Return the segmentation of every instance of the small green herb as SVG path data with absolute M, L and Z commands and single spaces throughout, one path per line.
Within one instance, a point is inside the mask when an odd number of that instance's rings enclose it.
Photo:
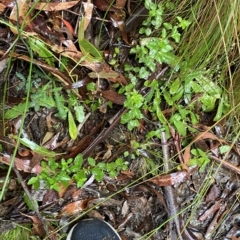
M 90 157 L 87 160 L 88 165 L 85 167 L 83 167 L 83 159 L 81 153 L 75 157 L 75 159 L 71 159 L 71 158 L 67 160 L 63 159 L 59 162 L 55 162 L 55 160 L 51 157 L 47 163 L 43 161 L 41 164 L 42 168 L 42 172 L 38 175 L 36 177 L 32 177 L 28 182 L 29 185 L 33 185 L 35 189 L 38 189 L 40 185 L 40 181 L 43 180 L 48 188 L 58 191 L 60 190 L 60 183 L 67 187 L 71 179 L 75 180 L 78 187 L 81 187 L 86 181 L 90 175 L 94 175 L 94 176 L 97 181 L 101 181 L 106 173 L 112 178 L 118 175 L 119 171 L 127 169 L 128 162 L 124 162 L 122 158 L 118 158 L 115 162 L 107 163 L 100 162 L 96 164 L 96 160 Z

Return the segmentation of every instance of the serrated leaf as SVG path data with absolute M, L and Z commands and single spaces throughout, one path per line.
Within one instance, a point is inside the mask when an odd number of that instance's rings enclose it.
M 89 156 L 88 161 L 89 165 L 94 166 L 96 165 L 96 163 L 95 159 L 94 159 L 90 157 Z
M 21 103 L 12 107 L 12 108 L 7 110 L 5 114 L 5 119 L 12 119 L 17 117 L 23 114 L 24 111 L 27 105 L 27 109 L 28 109 L 30 105 L 28 102 L 28 105 L 25 101 L 24 103 Z
M 170 94 L 172 94 L 172 95 L 178 92 L 178 91 L 180 87 L 180 83 L 181 83 L 179 78 L 175 79 L 174 81 L 171 85 L 170 90 Z
M 185 122 L 182 121 L 184 120 L 182 120 L 180 115 L 176 114 L 172 116 L 170 120 L 171 120 L 171 121 L 175 126 L 177 130 L 181 136 L 186 136 L 187 132 L 186 134 L 186 127 Z
M 68 122 L 69 134 L 71 138 L 71 139 L 75 140 L 76 139 L 78 134 L 78 130 L 76 125 L 72 114 L 70 110 L 68 112 Z

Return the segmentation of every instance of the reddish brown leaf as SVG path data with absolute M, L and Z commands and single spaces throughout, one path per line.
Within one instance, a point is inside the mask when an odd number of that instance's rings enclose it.
M 0 3 L 0 13 L 2 14 L 6 8 L 6 6 L 4 4 Z
M 22 213 L 21 214 L 29 218 L 33 221 L 33 232 L 37 235 L 43 238 L 46 236 L 46 233 L 43 226 L 41 221 L 38 217 L 29 215 Z
M 120 94 L 119 94 L 116 92 L 112 90 L 102 91 L 100 90 L 103 97 L 112 102 L 119 105 L 123 105 L 125 101 L 125 99 L 126 99 L 124 95 Z
M 88 199 L 84 200 L 80 200 L 75 202 L 73 202 L 64 206 L 61 211 L 61 215 L 74 215 L 80 213 L 84 210 L 85 210 L 88 204 L 88 202 L 92 199 Z
M 121 10 L 121 8 L 119 8 L 111 3 L 111 1 L 105 0 L 93 0 L 93 3 L 99 10 L 104 11 L 115 11 L 120 12 Z
M 116 6 L 120 8 L 124 8 L 126 4 L 127 0 L 116 0 Z
M 193 140 L 193 142 L 194 142 L 200 139 L 201 140 L 209 139 L 214 140 L 216 140 L 220 142 L 225 142 L 225 140 L 221 139 L 218 138 L 215 134 L 205 131 L 206 132 L 201 132 L 197 134 Z
M 188 165 L 190 158 L 191 160 L 191 152 L 190 154 L 191 147 L 189 146 L 187 146 L 183 154 L 183 158 L 184 164 L 188 166 L 189 164 Z
M 127 32 L 126 32 L 124 27 L 125 19 L 125 13 L 123 10 L 120 14 L 115 12 L 112 12 L 110 16 L 111 21 L 113 26 L 119 29 L 122 35 L 122 37 L 124 41 L 126 44 L 130 44 L 128 39 Z
M 35 165 L 32 169 L 30 166 L 31 160 L 25 160 L 17 158 L 14 159 L 16 160 L 14 160 L 16 168 L 20 171 L 22 171 L 32 173 L 40 174 L 42 172 L 42 168 L 39 164 Z M 11 160 L 11 156 L 4 154 L 6 155 L 0 156 L 0 162 L 4 163 L 8 165 L 10 165 Z
M 74 35 L 74 29 L 70 23 L 66 20 L 65 19 L 60 17 L 62 21 L 72 35 Z
M 157 176 L 149 180 L 150 181 L 154 183 L 159 186 L 169 186 L 173 185 L 177 183 L 181 183 L 182 182 L 195 171 L 196 171 L 197 168 L 195 167 L 191 167 L 193 168 L 189 168 L 189 172 L 185 171 L 179 171 L 177 172 L 164 175 Z
M 44 195 L 42 200 L 42 204 L 43 206 L 47 204 L 49 204 L 55 202 L 59 199 L 59 197 L 58 193 L 54 190 L 47 190 L 47 191 Z
M 59 197 L 62 198 L 62 197 L 65 193 L 68 187 L 72 184 L 73 180 L 71 180 L 69 181 L 67 186 L 62 185 L 64 184 L 59 183 L 60 189 L 59 193 Z

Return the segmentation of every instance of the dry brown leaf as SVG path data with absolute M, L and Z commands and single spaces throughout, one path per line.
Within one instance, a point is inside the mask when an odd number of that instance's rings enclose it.
M 47 3 L 43 2 L 39 3 L 35 6 L 35 9 L 39 10 L 50 11 L 59 11 L 68 9 L 72 7 L 78 3 L 79 2 L 81 1 L 70 1 L 68 2 L 61 2 Z
M 177 172 L 164 175 L 160 175 L 153 178 L 148 181 L 150 181 L 159 186 L 171 186 L 177 183 L 179 183 L 183 182 L 186 178 L 192 174 L 197 170 L 197 167 L 191 167 L 188 172 L 186 171 L 179 171 Z
M 17 3 L 19 4 L 15 4 L 15 5 L 12 10 L 10 14 L 9 19 L 11 21 L 13 21 L 13 23 L 18 23 L 19 25 L 23 23 L 24 21 L 27 26 L 30 22 L 30 18 L 29 16 L 26 20 L 25 18 L 28 12 L 29 8 L 30 0 L 18 0 Z M 10 27 L 11 31 L 15 34 L 19 34 L 18 33 L 17 29 Z
M 2 14 L 6 8 L 6 6 L 4 4 L 0 3 L 0 14 Z
M 62 209 L 60 214 L 63 215 L 68 215 L 66 216 L 73 215 L 80 213 L 84 210 L 85 210 L 88 204 L 88 202 L 92 199 L 87 199 L 85 200 L 81 200 L 73 202 L 64 206 Z
M 120 94 L 113 90 L 102 91 L 100 90 L 101 93 L 103 97 L 112 102 L 119 105 L 123 105 L 126 99 L 124 95 Z
M 62 185 L 64 184 L 59 183 L 60 190 L 59 193 L 58 192 L 60 198 L 62 198 L 62 197 L 65 193 L 67 189 L 73 182 L 73 180 L 69 180 L 69 181 L 67 186 Z
M 38 217 L 29 215 L 22 213 L 21 214 L 29 218 L 33 221 L 33 232 L 37 235 L 43 238 L 46 236 L 46 233 L 44 229 L 43 225 L 41 221 Z
M 126 4 L 127 0 L 116 0 L 116 6 L 120 8 L 124 8 Z
M 200 140 L 202 140 L 207 139 L 216 140 L 220 142 L 225 142 L 225 140 L 218 138 L 215 134 L 205 131 L 206 132 L 201 132 L 196 135 L 193 140 L 193 142 Z
M 119 8 L 115 5 L 112 4 L 111 1 L 105 0 L 93 0 L 93 3 L 99 10 L 104 11 L 113 11 L 120 12 L 121 10 L 121 8 Z
M 84 2 L 82 3 L 84 7 L 85 12 L 84 21 L 84 31 L 86 30 L 90 22 L 92 17 L 93 5 L 90 0 L 86 1 L 88 2 Z
M 188 164 L 191 158 L 191 152 L 190 154 L 191 148 L 189 145 L 188 148 L 187 146 L 183 154 L 183 159 L 185 165 L 186 163 L 187 167 L 189 164 Z
M 31 160 L 25 160 L 17 158 L 14 159 L 16 168 L 20 171 L 24 171 L 24 172 L 40 174 L 42 171 L 42 167 L 38 164 L 31 168 L 30 164 L 31 162 Z M 11 156 L 9 155 L 4 154 L 3 156 L 0 156 L 0 162 L 4 163 L 8 165 L 10 165 L 11 160 Z

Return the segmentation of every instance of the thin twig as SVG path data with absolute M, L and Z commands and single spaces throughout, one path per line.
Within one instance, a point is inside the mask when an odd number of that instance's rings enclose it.
M 178 239 L 183 240 L 181 234 L 181 228 L 178 213 L 177 205 L 176 196 L 172 187 L 173 186 L 164 186 L 163 189 L 165 199 L 167 207 L 168 207 L 169 215 L 170 218 L 174 217 L 174 219 L 171 219 L 169 223 L 170 225 L 170 229 L 171 239 L 176 239 L 176 236 L 173 236 L 174 233 L 172 232 L 173 226 L 173 221 L 175 224 L 178 236 Z M 163 132 L 161 134 L 161 140 L 163 152 L 164 164 L 165 171 L 168 172 L 170 168 L 169 163 L 170 156 L 169 151 L 169 147 L 167 143 L 167 139 L 166 134 L 167 133 Z
M 13 165 L 13 169 L 17 176 L 21 184 L 23 189 L 30 201 L 34 209 L 34 212 L 35 210 L 37 216 L 43 225 L 44 229 L 46 233 L 47 236 L 48 234 L 48 229 L 47 225 L 45 221 L 41 215 L 39 211 L 38 207 L 35 202 L 30 193 L 21 175 L 19 172 L 19 170 L 14 166 Z

